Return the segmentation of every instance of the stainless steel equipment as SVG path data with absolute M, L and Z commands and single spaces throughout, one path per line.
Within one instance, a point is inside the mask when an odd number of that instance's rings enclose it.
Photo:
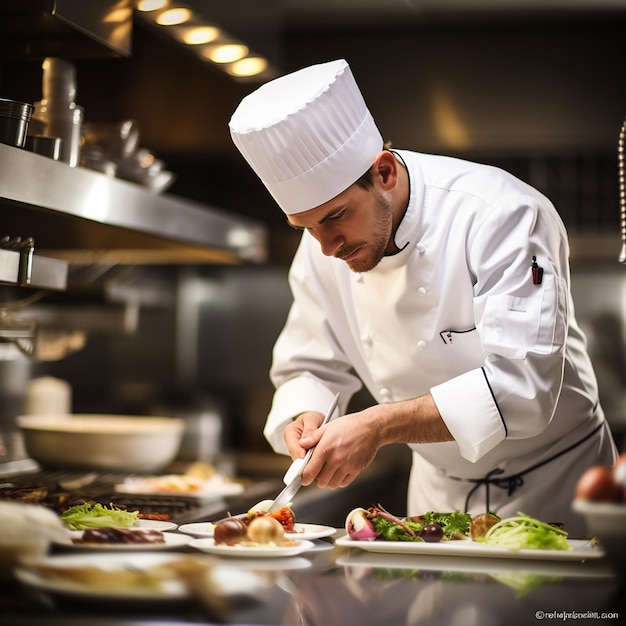
M 25 103 L 3 98 L 0 98 L 0 142 L 9 145 L 15 146 L 20 148 L 24 146 L 28 127 L 30 121 L 33 108 L 31 104 Z
M 141 186 L 108 177 L 103 174 L 82 168 L 69 168 L 66 164 L 17 148 L 0 144 L 0 209 L 5 232 L 28 234 L 35 239 L 40 254 L 80 265 L 207 263 L 239 264 L 243 261 L 257 263 L 266 260 L 266 226 L 253 220 L 230 214 L 215 208 L 170 195 L 154 195 Z
M 96 1 L 74 0 L 4 0 L 0 5 L 0 55 L 4 58 L 59 56 L 66 58 L 94 58 L 130 55 L 133 18 L 133 0 L 100 0 Z

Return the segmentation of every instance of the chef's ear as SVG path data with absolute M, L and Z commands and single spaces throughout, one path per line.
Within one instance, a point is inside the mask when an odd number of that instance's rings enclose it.
M 384 191 L 391 191 L 396 185 L 398 181 L 398 162 L 393 153 L 388 150 L 382 150 L 376 157 L 374 161 L 373 168 L 374 173 L 382 187 Z

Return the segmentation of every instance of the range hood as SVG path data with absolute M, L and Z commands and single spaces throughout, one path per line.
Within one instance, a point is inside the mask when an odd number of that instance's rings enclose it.
M 131 49 L 133 14 L 133 0 L 1 0 L 0 5 L 0 57 L 4 59 L 17 58 L 42 58 L 50 56 L 71 59 L 89 59 L 130 55 Z
M 208 206 L 168 194 L 156 195 L 140 185 L 80 167 L 70 167 L 66 164 L 16 147 L 0 144 L 0 222 L 3 235 L 33 237 L 36 254 L 78 265 L 156 264 L 261 263 L 267 259 L 267 230 L 264 224 Z

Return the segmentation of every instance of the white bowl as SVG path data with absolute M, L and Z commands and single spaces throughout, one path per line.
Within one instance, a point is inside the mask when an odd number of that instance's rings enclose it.
M 597 502 L 576 499 L 573 503 L 573 509 L 585 518 L 588 534 L 597 538 L 606 555 L 607 559 L 620 575 L 626 576 L 626 504 Z
M 42 465 L 51 467 L 97 469 L 142 472 L 151 472 L 161 469 L 175 459 L 181 445 L 185 424 L 182 419 L 143 416 L 75 414 L 61 415 L 46 414 L 18 416 L 17 423 L 22 433 L 26 450 L 30 457 Z

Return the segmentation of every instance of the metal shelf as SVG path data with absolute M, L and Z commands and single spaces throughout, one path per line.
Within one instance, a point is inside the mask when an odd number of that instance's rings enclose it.
M 218 209 L 166 194 L 158 195 L 137 184 L 114 178 L 80 167 L 75 167 L 11 146 L 0 144 L 0 231 L 5 235 L 33 236 L 38 254 L 78 264 L 173 264 L 262 262 L 266 260 L 267 228 L 261 224 L 243 217 L 234 216 Z
M 22 263 L 23 255 L 17 251 L 0 249 L 0 282 L 12 285 L 57 290 L 65 290 L 67 285 L 68 267 L 67 262 L 40 256 L 36 254 L 32 256 L 32 266 L 28 276 L 24 273 Z

